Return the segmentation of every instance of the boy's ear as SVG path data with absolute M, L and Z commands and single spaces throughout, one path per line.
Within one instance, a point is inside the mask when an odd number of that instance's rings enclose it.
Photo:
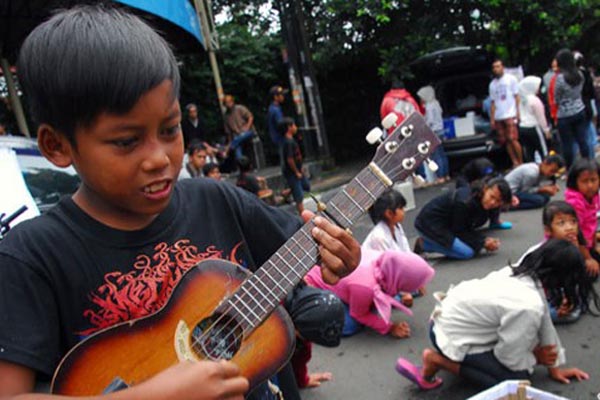
M 39 149 L 43 156 L 55 165 L 62 168 L 69 167 L 72 163 L 72 156 L 73 148 L 66 136 L 47 124 L 42 124 L 38 129 L 37 135 L 38 145 Z
M 552 232 L 550 228 L 549 227 L 544 225 L 544 232 L 545 236 L 550 237 L 552 236 Z

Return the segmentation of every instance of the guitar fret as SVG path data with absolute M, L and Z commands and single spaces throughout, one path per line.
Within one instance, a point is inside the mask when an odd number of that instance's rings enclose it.
M 356 181 L 361 188 L 374 200 L 378 199 L 377 198 L 357 177 Z
M 254 302 L 262 311 L 264 313 L 268 312 L 267 311 L 261 304 L 244 285 L 241 285 L 241 290 L 249 296 Z
M 349 219 L 335 204 L 336 203 L 331 202 L 330 205 L 333 209 L 334 208 L 339 215 L 345 219 L 348 225 L 349 226 L 351 226 L 353 224 L 352 220 Z
M 272 265 L 275 270 L 292 286 L 294 286 L 294 284 L 287 276 L 287 275 L 282 272 L 272 260 L 267 261 Z
M 301 266 L 304 266 L 304 264 L 301 259 L 298 258 L 294 252 L 292 252 L 286 245 L 285 249 L 289 251 L 288 252 Z M 292 269 L 293 273 L 294 271 L 298 277 L 298 278 L 302 278 L 302 276 L 297 274 L 295 270 L 296 269 Z M 281 259 L 281 254 L 280 257 Z
M 237 301 L 238 301 L 245 306 L 246 309 L 259 321 L 260 321 L 260 317 L 255 313 L 253 308 L 248 305 L 242 298 L 239 293 L 240 292 L 236 292 L 234 295 L 234 297 L 235 299 L 237 295 Z M 250 296 L 252 300 L 257 301 L 251 296 Z
M 361 213 L 365 210 L 364 209 L 363 207 L 359 205 L 359 203 L 355 201 L 353 197 L 344 189 L 342 189 L 342 193 L 350 200 Z
M 288 263 L 286 259 L 284 258 L 282 254 L 278 253 L 275 254 L 278 255 L 280 259 L 293 274 L 300 279 L 302 278 L 302 275 L 299 275 L 292 266 L 292 265 Z M 288 249 L 288 253 L 291 253 L 287 247 L 285 245 L 284 247 L 287 251 Z M 284 276 L 287 278 L 287 272 Z M 294 285 L 294 283 L 290 281 L 291 284 Z
M 314 242 L 314 238 L 310 235 L 302 228 L 299 232 L 300 232 L 307 238 L 312 242 Z
M 238 315 L 245 319 L 248 324 L 253 328 L 255 327 L 255 325 L 251 320 L 247 318 L 245 314 L 243 314 L 233 302 L 230 302 L 232 308 L 233 308 L 237 311 Z
M 285 295 L 286 291 L 281 285 L 279 285 L 278 281 L 274 279 L 267 269 L 263 269 L 263 272 L 271 279 L 272 283 L 274 283 L 281 291 L 283 295 L 284 293 Z
M 262 283 L 262 285 L 269 293 L 274 298 L 276 302 L 272 304 L 269 301 L 269 305 L 272 307 L 276 305 L 279 299 L 278 298 L 270 288 L 259 279 L 257 281 Z M 246 281 L 258 292 L 261 293 L 262 291 L 252 282 L 252 278 L 250 278 Z M 268 299 L 265 294 L 264 298 L 268 301 Z

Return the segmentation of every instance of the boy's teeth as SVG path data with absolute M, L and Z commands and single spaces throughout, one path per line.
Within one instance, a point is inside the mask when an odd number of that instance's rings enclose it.
M 161 182 L 163 183 L 159 183 L 148 186 L 145 187 L 144 191 L 147 193 L 151 193 L 159 191 L 164 189 L 165 188 L 167 183 L 165 182 Z

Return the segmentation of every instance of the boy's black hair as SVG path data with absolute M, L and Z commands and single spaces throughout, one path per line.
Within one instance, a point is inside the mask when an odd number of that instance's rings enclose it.
M 215 163 L 207 163 L 203 168 L 203 172 L 204 176 L 208 176 L 208 175 L 211 171 L 215 169 L 219 169 L 219 165 Z
M 564 214 L 572 216 L 577 219 L 577 215 L 576 212 L 571 205 L 564 201 L 556 200 L 548 203 L 544 208 L 542 214 L 542 221 L 544 226 L 550 227 L 554 218 L 558 214 Z
M 293 118 L 289 117 L 283 117 L 278 123 L 277 127 L 279 132 L 282 136 L 284 136 L 292 125 L 295 125 L 295 121 Z
M 553 154 L 545 157 L 543 161 L 547 164 L 555 164 L 557 165 L 559 169 L 564 167 L 565 166 L 565 162 L 563 157 L 557 154 Z
M 193 139 L 188 146 L 187 153 L 189 157 L 193 156 L 195 152 L 202 150 L 207 151 L 206 147 L 203 142 L 197 139 Z
M 240 175 L 242 173 L 250 172 L 252 169 L 252 165 L 251 161 L 248 157 L 244 156 L 243 156 L 237 160 L 237 163 L 240 171 Z
M 376 224 L 383 220 L 384 216 L 386 210 L 390 210 L 394 211 L 399 208 L 402 208 L 406 206 L 406 200 L 400 192 L 393 189 L 390 189 L 382 194 L 375 202 L 368 211 L 371 219 L 374 224 Z
M 582 157 L 576 160 L 573 164 L 569 170 L 567 178 L 566 186 L 573 190 L 577 190 L 577 180 L 580 174 L 585 171 L 596 172 L 600 177 L 600 166 L 595 160 Z
M 521 263 L 513 269 L 514 276 L 525 275 L 529 276 L 540 281 L 547 292 L 553 306 L 560 307 L 564 296 L 571 305 L 580 307 L 585 311 L 589 311 L 589 305 L 592 300 L 596 308 L 600 311 L 600 300 L 587 273 L 583 257 L 577 247 L 568 241 L 556 239 L 550 239 L 537 249 L 525 257 Z
M 179 97 L 180 77 L 175 57 L 167 42 L 139 18 L 116 8 L 99 5 L 83 5 L 59 12 L 33 30 L 21 47 L 18 63 L 20 82 L 27 98 L 33 120 L 38 124 L 47 124 L 65 135 L 75 145 L 75 130 L 80 127 L 89 127 L 101 113 L 124 114 L 131 110 L 141 96 L 167 79 L 172 82 L 172 95 L 174 100 Z
M 497 186 L 499 190 L 501 198 L 503 204 L 506 205 L 510 204 L 512 199 L 512 193 L 509 185 L 505 179 L 501 177 L 488 177 L 481 180 L 478 180 L 472 183 L 471 187 L 472 191 L 472 196 L 478 198 L 482 198 L 485 188 L 491 188 Z

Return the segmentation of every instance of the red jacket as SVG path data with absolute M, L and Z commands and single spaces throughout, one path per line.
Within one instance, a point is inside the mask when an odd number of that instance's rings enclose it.
M 413 112 L 417 111 L 423 114 L 423 113 L 419 105 L 407 90 L 403 89 L 390 89 L 384 96 L 380 109 L 380 117 L 382 119 L 392 112 L 398 116 L 397 124 L 399 124 Z

